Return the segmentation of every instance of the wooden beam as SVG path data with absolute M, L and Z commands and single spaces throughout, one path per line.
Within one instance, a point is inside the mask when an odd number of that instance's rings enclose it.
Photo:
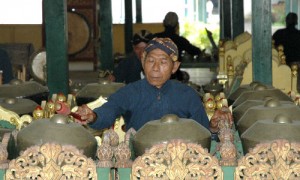
M 132 7 L 132 0 L 126 0 L 125 3 L 125 30 L 124 28 L 125 36 L 125 51 L 127 54 L 131 52 L 132 52 L 133 48 L 131 42 L 131 41 L 133 34 L 133 30 Z
M 258 1 L 252 1 L 252 50 L 253 72 L 253 81 L 258 81 L 268 85 L 272 85 L 272 46 L 271 39 L 272 41 L 271 20 L 271 0 L 260 0 Z
M 231 13 L 231 0 L 224 0 L 220 1 L 220 35 L 220 39 L 232 39 L 232 35 L 231 31 L 232 29 L 231 24 L 232 20 Z
M 67 11 L 67 5 L 66 0 L 43 0 L 43 10 L 45 21 L 46 43 L 46 55 L 47 61 L 46 65 L 47 73 L 47 85 L 50 92 L 50 97 L 52 94 L 61 93 L 68 94 L 69 85 L 68 60 L 67 37 L 67 29 L 68 31 L 67 22 L 67 17 L 66 19 Z
M 113 70 L 114 66 L 113 55 L 113 48 L 112 27 L 112 18 L 111 5 L 111 1 L 109 0 L 99 0 L 100 7 L 99 16 L 100 37 L 99 55 L 100 59 L 100 69 L 103 70 Z
M 143 0 L 136 0 L 136 23 L 142 23 L 142 2 L 141 1 Z
M 233 39 L 240 34 L 244 32 L 244 13 L 243 0 L 232 0 L 232 37 Z

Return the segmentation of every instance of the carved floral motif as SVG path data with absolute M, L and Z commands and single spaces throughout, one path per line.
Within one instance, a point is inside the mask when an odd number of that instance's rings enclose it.
M 103 136 L 107 136 L 109 138 L 109 142 L 112 147 L 117 147 L 119 143 L 119 137 L 117 133 L 112 129 L 109 129 L 105 131 Z
M 266 179 L 283 180 L 300 179 L 300 156 L 299 158 L 300 150 L 300 143 L 291 143 L 286 140 L 281 139 L 270 142 L 258 144 L 255 148 L 251 149 L 249 153 L 239 160 L 238 165 L 235 171 L 235 180 L 243 179 L 247 180 Z
M 33 146 L 29 148 L 23 152 L 21 152 L 19 157 L 10 161 L 9 166 L 6 172 L 5 177 L 7 180 L 12 179 L 49 179 L 53 180 L 68 179 L 97 179 L 96 166 L 92 159 L 87 157 L 80 151 L 75 147 L 70 145 L 66 145 L 62 146 L 58 144 L 51 143 L 47 143 L 40 146 Z
M 104 141 L 102 143 L 98 148 L 97 151 L 97 155 L 98 159 L 99 159 L 97 163 L 97 167 L 108 168 L 109 166 L 109 168 L 114 166 L 112 159 L 114 154 L 113 153 L 113 148 L 110 146 L 109 141 L 110 140 L 106 141 L 106 139 L 108 138 L 104 137 Z
M 116 160 L 115 167 L 118 168 L 131 168 L 132 164 L 131 157 L 131 151 L 128 144 L 125 142 L 121 142 L 114 150 L 114 155 Z
M 223 179 L 223 176 L 221 168 L 218 163 L 217 158 L 213 156 L 208 153 L 207 149 L 202 148 L 202 146 L 194 143 L 186 143 L 181 140 L 174 140 L 166 144 L 163 143 L 154 145 L 151 149 L 147 150 L 143 155 L 138 157 L 134 162 L 132 168 L 132 172 L 131 177 L 134 179 L 148 179 L 150 178 L 161 179 L 179 180 L 184 179 Z

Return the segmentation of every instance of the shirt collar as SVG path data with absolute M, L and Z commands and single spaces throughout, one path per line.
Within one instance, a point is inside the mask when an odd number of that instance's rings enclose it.
M 167 80 L 164 85 L 160 88 L 158 88 L 150 84 L 149 83 L 146 79 L 147 78 L 142 79 L 144 80 L 146 89 L 148 89 L 152 92 L 156 92 L 159 91 L 163 93 L 167 92 L 168 90 L 171 85 L 171 80 Z

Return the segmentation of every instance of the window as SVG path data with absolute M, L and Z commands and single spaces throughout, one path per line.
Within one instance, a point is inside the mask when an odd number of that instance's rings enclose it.
M 42 24 L 42 0 L 0 0 L 0 24 Z
M 162 23 L 165 16 L 167 12 L 172 11 L 177 13 L 179 17 L 180 29 L 180 35 L 185 37 L 193 44 L 204 49 L 205 48 L 208 50 L 211 46 L 210 42 L 206 35 L 205 27 L 212 31 L 215 42 L 218 42 L 219 26 L 218 0 L 212 0 L 214 7 L 212 14 L 210 18 L 209 23 L 202 22 L 200 19 L 200 12 L 206 9 L 200 6 L 204 5 L 194 2 L 196 1 L 186 0 L 142 0 L 142 23 Z M 112 0 L 112 12 L 113 24 L 125 24 L 125 0 Z M 132 11 L 133 23 L 137 22 L 136 21 L 136 9 L 135 0 L 132 0 Z
M 152 1 L 146 0 L 142 0 L 142 17 L 143 23 L 160 23 L 162 22 L 165 15 L 168 11 L 172 11 L 176 12 L 179 16 L 179 17 L 184 17 L 184 13 L 185 9 L 182 7 L 185 7 L 185 1 L 183 0 L 150 0 Z M 112 10 L 113 23 L 116 24 L 124 24 L 125 14 L 125 1 L 123 0 L 112 0 L 112 6 L 113 12 Z M 132 9 L 133 23 L 137 22 L 136 21 L 136 9 L 135 0 L 132 0 Z M 178 19 L 183 20 L 183 18 Z

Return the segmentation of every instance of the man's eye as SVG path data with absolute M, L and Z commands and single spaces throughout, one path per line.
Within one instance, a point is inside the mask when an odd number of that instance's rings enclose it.
M 154 59 L 152 58 L 147 58 L 147 62 L 154 62 Z
M 167 64 L 168 62 L 168 60 L 166 59 L 162 59 L 161 62 L 161 64 Z

